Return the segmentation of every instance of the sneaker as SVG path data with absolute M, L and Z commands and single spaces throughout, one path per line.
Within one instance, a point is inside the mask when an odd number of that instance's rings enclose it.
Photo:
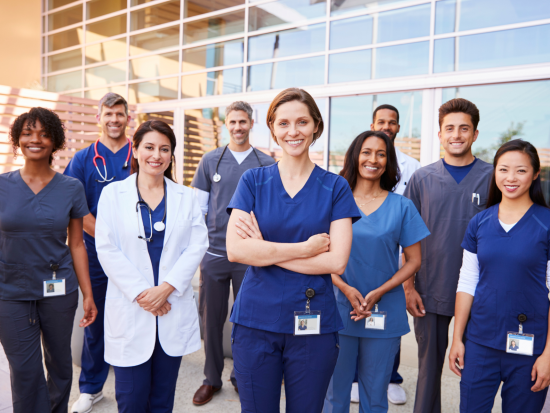
M 407 400 L 406 394 L 404 390 L 399 384 L 391 383 L 390 383 L 387 391 L 388 399 L 392 404 L 399 405 L 405 404 Z
M 87 413 L 91 412 L 93 408 L 93 404 L 97 403 L 104 397 L 102 391 L 98 392 L 100 393 L 92 394 L 82 393 L 77 401 L 73 405 L 71 409 L 71 413 Z
M 359 397 L 358 384 L 359 383 L 355 382 L 352 384 L 351 395 L 351 402 L 354 403 L 359 403 Z

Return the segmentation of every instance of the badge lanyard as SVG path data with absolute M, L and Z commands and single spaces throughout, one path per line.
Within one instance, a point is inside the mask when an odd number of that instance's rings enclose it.
M 310 303 L 311 299 L 315 296 L 315 290 L 311 288 L 308 288 L 305 293 L 307 300 L 304 312 L 296 311 L 294 313 L 295 322 L 294 331 L 294 335 L 316 335 L 320 334 L 321 320 L 321 311 L 311 311 L 310 307 Z
M 385 330 L 385 327 L 387 312 L 383 311 L 379 311 L 378 304 L 376 302 L 374 310 L 369 317 L 365 318 L 365 329 Z
M 47 279 L 43 281 L 43 293 L 44 297 L 50 297 L 64 295 L 66 294 L 65 278 L 57 278 L 56 272 L 60 268 L 59 264 L 50 264 L 50 268 L 52 271 L 52 279 Z
M 103 156 L 99 155 L 97 147 L 98 146 L 99 138 L 94 145 L 94 151 L 95 155 L 93 158 L 93 163 L 98 173 L 102 180 L 95 179 L 99 183 L 111 182 L 117 176 L 113 176 L 111 179 L 107 179 L 107 172 L 106 161 Z M 131 153 L 131 142 L 127 137 L 128 147 L 129 145 L 127 157 L 125 162 L 123 165 L 124 170 L 127 168 Z M 97 159 L 99 159 L 103 162 L 104 166 L 104 175 L 102 175 L 100 171 L 97 163 Z
M 223 150 L 221 155 L 217 163 L 215 173 L 212 178 L 213 182 L 217 183 L 221 181 L 221 176 L 218 172 L 218 168 L 221 161 L 225 152 L 228 147 L 228 145 L 226 145 Z M 257 159 L 260 166 L 261 167 L 263 167 L 263 164 L 262 164 L 258 155 L 255 149 L 255 148 L 252 147 L 252 151 L 253 151 Z
M 164 193 L 164 198 L 165 202 L 164 207 L 164 212 L 162 220 L 154 223 L 152 223 L 152 211 L 148 204 L 142 199 L 138 186 L 138 180 L 136 176 L 136 186 L 139 200 L 136 205 L 136 209 L 138 222 L 138 238 L 146 241 L 151 243 L 153 234 L 153 228 L 158 232 L 164 231 L 165 227 L 165 221 L 167 209 L 166 201 L 166 183 L 163 179 Z M 140 232 L 140 227 L 139 223 L 141 212 L 142 207 L 146 208 L 148 212 L 150 221 L 150 234 L 148 238 L 144 232 L 143 237 Z
M 527 316 L 524 314 L 519 314 L 517 318 L 519 322 L 519 332 L 507 332 L 506 351 L 507 353 L 531 356 L 533 355 L 534 343 L 534 334 L 525 334 L 523 331 L 523 323 L 527 320 Z

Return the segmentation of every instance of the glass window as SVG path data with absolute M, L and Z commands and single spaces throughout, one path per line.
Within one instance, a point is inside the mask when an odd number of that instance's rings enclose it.
M 353 12 L 364 10 L 401 3 L 407 4 L 412 2 L 412 0 L 331 0 L 331 15 L 338 15 Z
M 179 72 L 179 52 L 171 52 L 163 54 L 134 59 L 130 61 L 130 79 L 136 79 L 161 76 L 177 73 Z
M 185 72 L 199 70 L 209 68 L 243 63 L 244 51 L 244 43 L 243 39 L 240 39 L 232 41 L 219 43 L 182 50 L 182 71 Z
M 458 38 L 454 38 L 439 39 L 435 40 L 434 45 L 434 63 L 433 72 L 437 73 L 453 71 L 455 70 L 455 44 L 458 40 Z
M 242 88 L 243 68 L 236 68 L 226 70 L 195 74 L 182 76 L 182 98 L 188 98 L 227 94 L 242 92 Z
M 125 9 L 127 5 L 127 0 L 92 0 L 86 3 L 87 11 L 87 18 L 90 19 L 98 17 L 107 14 L 119 11 Z
M 420 136 L 422 116 L 422 91 L 393 93 L 374 95 L 365 95 L 331 98 L 330 101 L 329 170 L 335 173 L 339 173 L 343 166 L 344 156 L 349 146 L 356 136 L 365 131 L 369 130 L 372 122 L 372 114 L 375 108 L 383 104 L 389 104 L 394 106 L 398 109 L 400 116 L 400 131 L 395 138 L 395 146 L 404 153 L 418 160 L 420 159 Z
M 126 38 L 121 38 L 119 39 L 113 40 L 86 46 L 86 64 L 90 64 L 118 59 L 126 57 L 127 49 Z
M 411 7 L 379 13 L 378 18 L 378 30 L 377 43 L 395 41 L 405 39 L 425 36 L 429 36 L 430 32 L 431 4 L 418 5 L 420 6 Z
M 80 26 L 79 28 L 72 29 L 51 35 L 48 36 L 48 51 L 54 51 L 78 45 L 83 43 L 83 30 Z
M 104 40 L 104 39 L 121 34 L 126 33 L 126 20 L 127 14 L 123 14 L 111 18 L 87 25 L 86 34 L 86 41 L 87 43 Z
M 65 91 L 74 89 L 78 89 L 82 87 L 82 70 L 57 75 L 49 76 L 47 82 L 47 90 L 52 92 L 61 93 Z
M 152 51 L 158 51 L 169 48 L 176 47 L 179 45 L 179 24 L 165 29 L 151 31 L 132 36 L 130 38 L 130 55 L 137 55 Z
M 126 82 L 126 61 L 89 68 L 85 70 L 85 87 L 99 87 L 114 83 Z
M 458 42 L 459 49 L 457 70 L 475 70 L 495 67 L 550 62 L 550 24 L 538 26 L 459 37 Z M 438 39 L 434 53 L 434 71 L 442 71 L 455 69 L 455 57 L 454 48 L 450 51 L 451 42 L 442 42 Z
M 48 0 L 47 5 L 48 3 L 48 10 L 50 10 L 67 5 L 77 0 Z
M 366 80 L 371 79 L 371 68 L 372 64 L 371 57 L 371 50 L 362 50 L 360 51 L 332 54 L 329 57 L 329 83 L 333 83 Z
M 460 0 L 458 6 L 456 0 L 443 0 L 437 3 L 436 14 L 436 27 L 439 25 L 441 31 L 435 33 L 444 33 L 456 30 L 464 31 L 508 24 L 518 23 L 550 18 L 550 2 L 546 0 Z M 454 25 L 456 10 L 459 10 L 460 15 L 458 21 L 460 26 L 456 29 Z M 438 24 L 437 19 L 443 20 Z M 453 24 L 449 24 L 452 20 Z
M 541 164 L 541 176 L 544 192 L 548 200 L 550 193 L 550 143 L 549 139 L 550 123 L 550 107 L 547 102 L 550 94 L 550 80 L 543 81 L 525 82 L 478 86 L 443 89 L 443 103 L 458 96 L 467 99 L 475 103 L 481 114 L 481 119 L 478 126 L 479 136 L 472 148 L 475 156 L 492 163 L 497 149 L 508 140 L 519 138 L 530 142 L 537 148 Z
M 302 54 L 324 51 L 325 47 L 325 23 L 316 25 L 299 27 L 299 28 L 250 37 L 248 47 L 248 61 L 254 61 L 292 56 Z
M 53 72 L 79 66 L 83 65 L 82 64 L 82 51 L 79 47 L 79 49 L 54 55 L 48 57 L 48 71 Z
M 111 87 L 103 88 L 99 89 L 89 90 L 85 92 L 85 98 L 93 99 L 96 100 L 100 100 L 105 94 L 110 93 L 116 93 L 124 97 L 126 97 L 126 86 L 113 86 Z
M 257 65 L 248 67 L 248 80 L 247 91 L 254 91 L 274 89 L 282 89 L 299 85 L 302 87 L 324 83 L 324 56 L 317 57 L 285 61 Z
M 383 78 L 427 74 L 429 66 L 429 42 L 425 42 L 413 43 L 395 46 L 384 47 L 375 49 L 375 74 L 374 78 Z
M 269 27 L 279 26 L 283 24 L 305 22 L 312 19 L 326 16 L 326 0 L 318 0 L 314 2 L 309 0 L 281 0 L 272 2 L 249 8 L 249 31 L 253 31 Z
M 184 18 L 191 17 L 203 14 L 220 10 L 227 8 L 245 4 L 245 0 L 184 0 Z
M 178 77 L 173 78 L 162 79 L 130 84 L 129 87 L 129 104 L 143 103 L 147 103 L 168 100 L 173 100 L 178 98 Z
M 368 45 L 372 43 L 373 25 L 373 16 L 369 15 L 347 19 L 339 20 L 331 22 L 330 37 L 330 49 L 334 49 L 359 46 Z
M 50 31 L 54 30 L 59 29 L 66 26 L 76 24 L 82 22 L 82 4 L 74 7 L 57 12 L 49 15 L 48 30 Z
M 245 14 L 244 10 L 239 10 L 239 11 L 195 21 L 184 24 L 184 44 L 188 44 L 192 43 L 225 36 L 240 34 L 244 32 L 244 20 Z
M 138 10 L 131 13 L 131 30 L 137 30 L 155 26 L 180 20 L 180 0 L 175 0 Z

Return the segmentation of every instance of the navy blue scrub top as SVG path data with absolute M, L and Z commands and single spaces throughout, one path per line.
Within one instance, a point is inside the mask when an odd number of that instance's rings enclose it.
M 387 282 L 399 269 L 399 246 L 408 247 L 431 235 L 412 201 L 400 195 L 390 192 L 382 204 L 378 209 L 367 216 L 361 211 L 363 218 L 353 225 L 353 239 L 350 257 L 342 278 L 347 284 L 355 288 L 364 296 Z M 356 322 L 352 320 L 350 313 L 353 309 L 348 299 L 338 288 L 334 287 L 340 312 L 345 328 L 340 334 L 357 337 L 382 338 L 390 338 L 399 337 L 410 332 L 406 309 L 405 293 L 401 284 L 383 295 L 378 306 L 379 311 L 385 311 L 387 315 L 385 330 L 365 329 L 365 320 Z
M 347 181 L 343 178 L 316 166 L 302 189 L 292 199 L 287 193 L 282 183 L 277 163 L 270 166 L 248 170 L 242 175 L 234 195 L 227 209 L 229 215 L 233 208 L 248 212 L 254 211 L 263 237 L 266 241 L 283 243 L 295 243 L 307 241 L 311 236 L 322 233 L 329 233 L 331 222 L 345 218 L 352 218 L 353 223 L 362 218 Z M 290 334 L 294 334 L 294 311 L 305 311 L 306 300 L 305 292 L 309 287 L 315 290 L 315 296 L 311 301 L 310 307 L 312 311 L 321 311 L 321 334 L 332 333 L 344 328 L 337 308 L 330 274 L 314 275 L 301 274 L 273 265 L 264 267 L 250 266 L 247 270 L 233 309 L 230 321 L 252 328 L 273 332 Z
M 471 317 L 466 330 L 466 338 L 478 344 L 504 351 L 507 345 L 506 332 L 517 332 L 519 327 L 518 314 L 525 314 L 528 320 L 522 324 L 524 333 L 535 335 L 534 344 L 534 354 L 542 354 L 547 340 L 549 303 L 546 276 L 547 263 L 550 259 L 550 209 L 534 204 L 508 233 L 504 230 L 498 219 L 499 203 L 477 214 L 469 223 L 462 245 L 464 249 L 477 255 L 480 269 L 480 274 L 471 311 Z
M 96 168 L 93 163 L 93 159 L 95 155 L 94 143 L 87 148 L 77 152 L 65 170 L 64 174 L 76 178 L 83 184 L 85 189 L 88 208 L 93 216 L 97 217 L 97 207 L 102 190 L 110 183 L 123 180 L 130 176 L 131 168 L 129 164 L 127 168 L 123 168 L 125 162 L 128 154 L 128 144 L 115 153 L 110 150 L 100 142 L 97 143 L 98 154 L 105 158 L 107 166 L 107 179 L 114 177 L 113 181 L 100 183 L 95 180 L 103 181 Z M 95 238 L 84 232 L 84 238 L 89 260 L 90 277 L 94 286 L 107 283 L 107 278 L 103 271 L 98 259 L 95 244 Z M 105 175 L 105 171 L 102 159 L 96 159 L 97 165 L 101 174 Z
M 158 287 L 160 261 L 164 243 L 165 230 L 163 231 L 157 231 L 153 228 L 152 242 L 147 242 L 147 247 L 151 262 L 154 275 L 154 285 Z M 164 197 L 155 210 L 152 210 L 152 224 L 162 221 L 164 214 L 164 210 L 166 203 Z M 151 233 L 149 214 L 146 207 L 142 206 L 141 211 L 143 225 L 146 237 L 149 237 Z M 164 222 L 166 225 L 166 218 Z
M 18 170 L 0 175 L 0 300 L 38 300 L 43 298 L 43 280 L 52 278 L 51 264 L 59 264 L 56 277 L 66 279 L 66 294 L 77 291 L 78 284 L 69 248 L 67 244 L 67 231 L 70 219 L 81 218 L 89 213 L 83 186 L 78 180 L 56 173 L 50 182 L 36 195 L 23 180 Z

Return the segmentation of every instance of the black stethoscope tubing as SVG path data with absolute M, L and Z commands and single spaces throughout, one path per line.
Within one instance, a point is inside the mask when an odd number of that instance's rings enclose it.
M 221 179 L 221 175 L 219 175 L 218 170 L 219 165 L 222 159 L 224 154 L 228 147 L 228 145 L 226 145 L 223 150 L 221 155 L 218 160 L 216 167 L 215 173 L 213 176 L 213 182 L 219 182 Z M 257 159 L 260 166 L 261 167 L 263 167 L 263 164 L 262 164 L 258 155 L 255 148 L 253 147 L 252 146 L 252 151 L 253 151 Z
M 138 223 L 138 238 L 146 241 L 147 242 L 152 242 L 153 230 L 154 227 L 152 223 L 152 211 L 148 204 L 142 199 L 139 189 L 138 184 L 138 180 L 136 176 L 136 187 L 139 201 L 136 204 L 136 211 L 138 215 L 138 221 L 140 218 L 140 214 L 141 206 L 145 206 L 148 210 L 150 221 L 150 236 L 146 238 L 146 234 L 144 234 L 143 238 L 139 232 L 139 220 Z M 163 216 L 162 221 L 154 223 L 156 225 L 160 223 L 163 225 L 161 229 L 154 228 L 159 232 L 164 231 L 165 227 L 164 221 L 165 221 L 167 211 L 166 198 L 167 189 L 166 187 L 166 183 L 163 179 L 164 193 L 164 198 L 165 202 L 164 207 L 164 212 Z

